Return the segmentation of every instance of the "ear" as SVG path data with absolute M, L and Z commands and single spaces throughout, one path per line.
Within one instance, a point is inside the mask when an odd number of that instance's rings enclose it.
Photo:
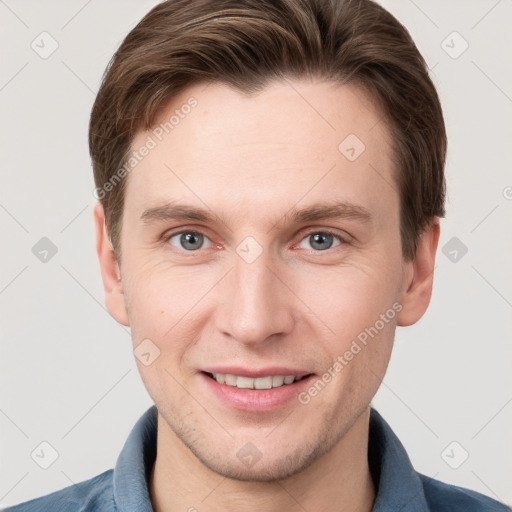
M 114 251 L 107 233 L 104 212 L 102 205 L 99 201 L 95 206 L 94 211 L 94 218 L 96 237 L 96 247 L 105 294 L 105 304 L 107 309 L 114 319 L 118 321 L 121 325 L 129 326 L 129 322 L 122 285 L 120 270 Z
M 435 257 L 439 239 L 440 231 L 439 219 L 436 217 L 422 234 L 419 241 L 414 259 L 404 263 L 405 269 L 404 275 L 405 277 L 404 286 L 400 302 L 402 309 L 397 316 L 397 325 L 402 326 L 407 326 L 416 323 L 424 314 L 430 302 L 433 284 L 433 277 L 435 261 Z

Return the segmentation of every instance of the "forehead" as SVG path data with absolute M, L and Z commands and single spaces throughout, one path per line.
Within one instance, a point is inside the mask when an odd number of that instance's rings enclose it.
M 260 92 L 249 96 L 222 84 L 198 84 L 184 91 L 166 107 L 151 130 L 138 132 L 132 144 L 132 151 L 139 151 L 144 146 L 150 147 L 129 174 L 124 207 L 138 213 L 167 202 L 186 199 L 187 203 L 211 209 L 216 215 L 230 215 L 242 221 L 252 215 L 261 219 L 264 211 L 274 218 L 293 206 L 305 206 L 309 203 L 343 201 L 357 203 L 378 215 L 392 212 L 399 202 L 394 180 L 389 134 L 381 113 L 364 91 L 353 85 L 340 86 L 329 82 L 284 81 L 270 85 Z

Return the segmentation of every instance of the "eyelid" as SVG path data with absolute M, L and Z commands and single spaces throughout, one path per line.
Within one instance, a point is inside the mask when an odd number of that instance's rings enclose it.
M 307 230 L 303 236 L 304 237 L 306 237 L 312 234 L 317 233 L 328 234 L 336 237 L 343 241 L 348 242 L 348 241 L 350 237 L 348 234 L 342 234 L 336 230 L 332 228 L 313 227 L 308 229 Z

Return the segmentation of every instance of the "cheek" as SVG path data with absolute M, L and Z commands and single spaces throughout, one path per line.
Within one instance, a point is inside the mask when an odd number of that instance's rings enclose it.
M 322 349 L 328 357 L 325 371 L 334 375 L 332 390 L 340 404 L 356 398 L 366 397 L 369 401 L 377 389 L 384 375 L 391 353 L 395 331 L 397 308 L 396 279 L 393 273 L 374 265 L 360 266 L 334 268 L 329 272 L 307 281 L 310 285 L 299 292 L 308 298 L 307 305 L 320 317 L 321 325 L 327 325 L 330 331 L 315 332 Z M 327 393 L 323 399 L 329 400 Z
M 192 321 L 196 312 L 208 306 L 208 293 L 218 280 L 212 271 L 199 272 L 192 267 L 182 268 L 171 267 L 167 264 L 141 266 L 137 269 L 131 267 L 131 277 L 125 290 L 129 307 L 129 314 L 133 340 L 135 345 L 145 338 L 149 338 L 153 340 L 164 348 L 171 343 L 174 351 L 179 352 L 179 347 L 187 340 L 194 338 L 194 331 L 198 326 L 198 321 Z M 181 336 L 187 330 L 187 337 Z
M 130 309 L 129 311 L 133 348 L 140 374 L 146 388 L 155 401 L 163 405 L 167 396 L 172 396 L 176 404 L 181 403 L 180 407 L 187 408 L 186 396 L 182 395 L 180 383 L 185 376 L 183 372 L 189 367 L 186 363 L 187 353 L 199 338 L 203 325 L 198 314 L 207 302 L 201 300 L 211 286 L 207 275 L 195 276 L 186 272 L 161 267 L 147 267 L 131 274 L 131 280 L 126 292 L 129 296 Z M 143 354 L 150 352 L 150 360 L 148 365 Z
M 304 303 L 334 332 L 333 336 L 338 339 L 346 339 L 357 335 L 360 330 L 373 324 L 379 319 L 379 315 L 389 309 L 396 299 L 397 286 L 394 272 L 386 271 L 380 267 L 369 265 L 356 266 L 341 266 L 319 271 L 314 274 L 309 272 L 296 275 L 294 288 L 299 297 L 305 297 Z
M 337 405 L 331 408 L 337 413 L 353 406 L 355 411 L 362 403 L 369 402 L 377 390 L 385 373 L 391 355 L 396 323 L 396 316 L 401 306 L 396 302 L 395 281 L 392 274 L 380 272 L 372 272 L 351 268 L 338 268 L 321 279 L 315 279 L 315 288 L 302 291 L 308 298 L 308 304 L 312 311 L 318 312 L 322 325 L 328 326 L 329 331 L 316 332 L 321 348 L 327 356 L 327 362 L 320 380 L 334 383 L 328 386 L 330 391 L 322 395 L 318 402 L 319 406 L 327 406 L 334 401 Z

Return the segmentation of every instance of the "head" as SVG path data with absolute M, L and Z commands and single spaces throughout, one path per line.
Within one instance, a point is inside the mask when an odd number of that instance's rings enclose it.
M 269 480 L 295 474 L 328 453 L 368 408 L 388 365 L 396 326 L 412 325 L 424 314 L 430 300 L 434 259 L 439 235 L 439 217 L 444 216 L 444 168 L 446 137 L 440 104 L 425 63 L 405 28 L 383 8 L 368 0 L 222 0 L 172 0 L 158 5 L 127 35 L 107 69 L 91 115 L 89 138 L 98 202 L 95 212 L 97 244 L 108 309 L 117 321 L 131 327 L 134 348 L 149 346 L 151 363 L 138 361 L 142 379 L 170 430 L 206 466 L 222 475 L 249 480 Z M 297 395 L 279 406 L 256 410 L 219 399 L 208 374 L 227 367 L 233 371 L 290 370 L 310 377 L 294 384 Z M 255 446 L 261 456 L 257 464 L 246 465 L 238 453 L 246 446 Z

